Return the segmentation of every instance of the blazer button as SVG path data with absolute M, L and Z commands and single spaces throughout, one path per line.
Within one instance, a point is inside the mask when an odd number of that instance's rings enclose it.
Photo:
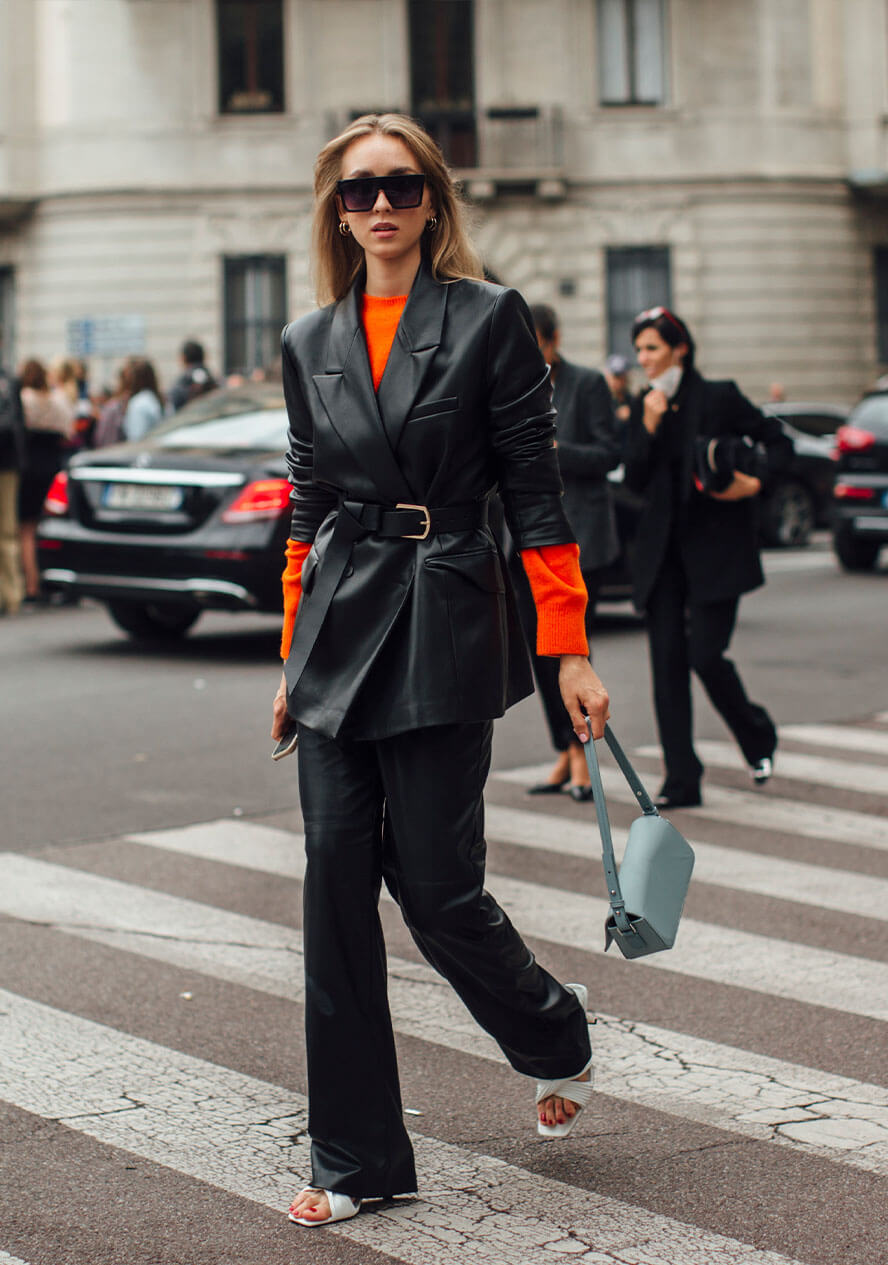
M 347 567 L 344 573 L 344 578 L 350 578 L 354 573 L 354 565 L 350 564 Z

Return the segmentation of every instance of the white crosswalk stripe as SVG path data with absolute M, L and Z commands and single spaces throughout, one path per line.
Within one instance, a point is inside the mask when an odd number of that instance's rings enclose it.
M 772 789 L 743 791 L 719 786 L 707 778 L 704 793 L 704 808 L 687 810 L 691 815 L 770 832 L 786 833 L 843 844 L 868 847 L 888 852 L 888 818 L 774 795 Z M 527 787 L 544 780 L 552 764 L 540 764 L 495 772 L 493 780 Z M 635 803 L 634 797 L 620 771 L 605 765 L 600 769 L 607 798 L 624 803 Z M 657 779 L 652 775 L 644 778 L 650 791 Z M 647 748 L 658 756 L 659 748 Z
M 837 749 L 843 752 L 859 752 L 888 757 L 888 732 L 864 728 L 859 726 L 820 724 L 793 724 L 780 726 L 780 739 Z
M 775 775 L 797 779 L 840 790 L 888 796 L 888 766 L 871 765 L 845 759 L 807 755 L 778 749 L 775 765 Z M 720 740 L 695 740 L 695 748 L 705 765 L 720 768 L 747 769 L 742 757 L 734 743 Z M 645 756 L 660 756 L 660 748 L 655 746 L 642 746 L 638 752 Z
M 883 920 L 888 920 L 888 880 L 853 874 L 831 868 L 806 864 L 701 842 L 690 836 L 695 853 L 694 880 L 767 896 L 778 895 L 784 899 Z M 487 836 L 538 850 L 588 857 L 598 870 L 599 835 L 593 820 L 587 824 L 548 817 L 536 812 L 488 806 L 486 816 Z M 611 826 L 615 852 L 620 860 L 629 831 Z
M 308 1165 L 305 1100 L 287 1090 L 0 991 L 0 1096 L 22 1109 L 66 1123 L 72 1129 L 271 1208 L 285 1209 Z M 415 1265 L 450 1265 L 455 1258 L 469 1265 L 550 1265 L 558 1261 L 643 1261 L 649 1244 L 657 1244 L 657 1259 L 691 1265 L 794 1265 L 786 1258 L 601 1195 L 572 1187 L 422 1135 L 414 1135 L 422 1197 L 331 1228 L 331 1232 Z M 604 1255 L 618 1247 L 621 1257 Z
M 308 1170 L 305 1101 L 293 1092 L 0 990 L 0 1100 L 268 1208 L 283 1209 Z M 616 1261 L 676 1265 L 798 1265 L 788 1258 L 625 1202 L 539 1176 L 513 1164 L 417 1134 L 421 1196 L 336 1227 L 331 1233 L 413 1265 L 449 1265 L 455 1254 L 469 1265 L 540 1265 L 561 1260 L 611 1265 Z M 597 1092 L 657 1112 L 812 1160 L 827 1160 L 859 1179 L 888 1176 L 888 1088 L 682 1033 L 680 1012 L 673 1028 L 600 1013 L 592 1032 Z M 299 930 L 77 867 L 76 849 L 63 865 L 34 856 L 0 852 L 0 914 L 295 1003 L 302 1002 L 302 942 Z M 704 808 L 688 816 L 697 859 L 695 881 L 748 897 L 777 896 L 802 908 L 855 914 L 883 924 L 888 920 L 888 879 L 790 860 L 767 846 L 767 832 L 779 831 L 879 853 L 888 850 L 888 816 L 805 803 L 803 785 L 792 798 L 717 785 L 718 769 L 744 767 L 731 743 L 699 743 L 709 769 Z M 632 972 L 664 971 L 685 979 L 689 991 L 703 981 L 881 1022 L 888 1020 L 888 963 L 811 945 L 762 934 L 696 917 L 684 918 L 675 950 L 631 964 Z M 177 855 L 176 866 L 205 861 L 300 881 L 305 871 L 302 836 L 240 818 L 127 835 L 129 844 Z M 502 1053 L 475 1025 L 453 993 L 426 964 L 389 956 L 389 993 L 395 1029 L 428 1045 L 504 1065 Z M 856 725 L 792 725 L 781 730 L 782 740 L 837 752 L 835 759 L 780 748 L 778 775 L 856 793 L 888 794 L 888 733 Z M 602 956 L 605 900 L 505 873 L 489 873 L 488 886 L 523 933 L 594 958 Z M 600 875 L 600 849 L 593 808 L 567 817 L 550 813 L 546 800 L 521 809 L 494 802 L 497 787 L 539 781 L 549 766 L 494 774 L 486 815 L 487 838 L 553 857 L 588 857 L 590 879 Z M 629 804 L 633 796 L 612 763 L 602 770 L 608 797 Z M 717 822 L 731 823 L 731 847 L 717 841 Z M 27 1265 L 2 1249 L 0 1265 Z M 614 828 L 615 845 L 621 854 L 627 831 Z M 743 830 L 755 835 L 755 850 L 743 848 Z M 659 757 L 657 747 L 636 754 Z

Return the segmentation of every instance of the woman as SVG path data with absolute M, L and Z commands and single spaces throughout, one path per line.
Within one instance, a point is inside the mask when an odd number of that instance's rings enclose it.
M 625 484 L 647 498 L 639 523 L 634 556 L 634 601 L 647 616 L 656 715 L 666 770 L 658 806 L 667 809 L 700 805 L 703 766 L 693 747 L 690 672 L 693 668 L 739 745 L 758 785 L 770 778 L 778 733 L 766 709 L 748 699 L 734 664 L 725 657 L 735 623 L 740 595 L 764 583 L 758 551 L 756 501 L 763 479 L 788 463 L 792 448 L 776 419 L 766 417 L 729 381 L 706 381 L 694 367 L 694 342 L 684 321 L 663 307 L 643 311 L 633 323 L 632 338 L 650 388 L 634 401 L 627 433 Z
M 123 437 L 129 441 L 140 440 L 163 419 L 163 406 L 154 367 L 149 360 L 142 358 L 134 358 L 129 362 L 128 383 L 130 394 L 123 417 Z
M 283 737 L 291 716 L 299 722 L 299 782 L 308 856 L 304 887 L 305 1003 L 313 1182 L 295 1198 L 289 1216 L 302 1225 L 325 1224 L 355 1215 L 363 1198 L 415 1191 L 413 1152 L 402 1119 L 377 901 L 383 877 L 423 954 L 450 981 L 517 1070 L 537 1080 L 538 1130 L 547 1137 L 566 1134 L 591 1091 L 584 988 L 565 988 L 540 968 L 494 900 L 484 891 L 483 788 L 489 765 L 492 719 L 532 688 L 513 597 L 487 519 L 487 495 L 498 481 L 510 528 L 541 596 L 541 650 L 561 656 L 561 687 L 578 738 L 602 735 L 608 696 L 588 662 L 576 546 L 562 512 L 547 376 L 526 307 L 517 293 L 482 283 L 449 173 L 436 146 L 419 126 L 401 115 L 360 117 L 321 151 L 315 169 L 314 257 L 320 298 L 334 301 L 287 327 L 282 341 L 294 508 L 285 579 L 284 674 L 274 703 L 273 738 Z
M 32 602 L 40 601 L 40 574 L 37 559 L 36 530 L 48 489 L 64 460 L 64 446 L 74 431 L 74 408 L 62 386 L 51 389 L 46 369 L 40 361 L 32 359 L 25 362 L 20 371 L 21 398 L 25 424 L 25 454 L 19 489 L 19 518 L 22 565 L 25 582 L 25 601 Z

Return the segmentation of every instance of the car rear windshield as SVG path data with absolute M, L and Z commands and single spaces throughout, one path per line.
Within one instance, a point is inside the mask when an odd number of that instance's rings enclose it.
M 848 424 L 873 431 L 881 438 L 888 437 L 888 391 L 886 393 L 865 398 L 853 409 L 848 419 Z
M 151 437 L 158 447 L 166 449 L 185 449 L 198 448 L 230 451 L 251 450 L 285 452 L 288 446 L 287 426 L 288 421 L 285 407 L 236 413 L 226 416 L 215 415 L 208 418 L 189 419 L 184 425 L 168 424 L 152 433 Z

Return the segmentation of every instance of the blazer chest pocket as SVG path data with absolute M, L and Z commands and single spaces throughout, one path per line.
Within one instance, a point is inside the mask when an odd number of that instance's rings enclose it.
M 468 581 L 477 588 L 488 593 L 501 594 L 505 592 L 505 585 L 498 554 L 489 550 L 477 550 L 466 553 L 433 555 L 425 560 L 424 567 L 428 570 L 449 573 Z
M 459 397 L 451 397 L 442 399 L 429 401 L 417 405 L 410 413 L 407 418 L 408 423 L 425 420 L 456 411 L 459 407 Z

